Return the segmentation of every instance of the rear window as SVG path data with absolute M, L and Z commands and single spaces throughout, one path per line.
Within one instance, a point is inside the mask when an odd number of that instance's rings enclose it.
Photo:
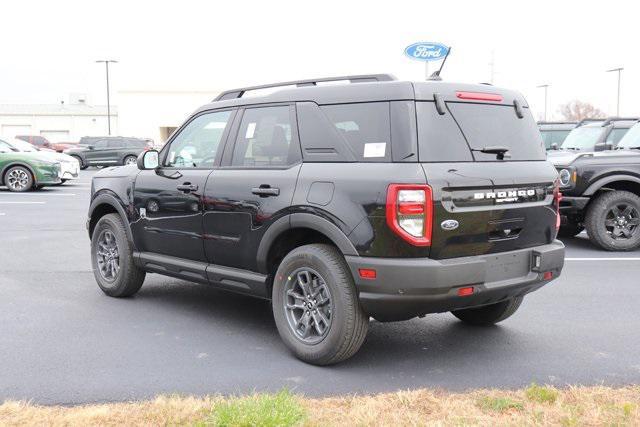
M 503 146 L 510 149 L 504 161 L 546 160 L 545 149 L 539 130 L 528 109 L 524 108 L 524 118 L 518 118 L 514 106 L 488 104 L 447 102 L 448 111 L 443 115 L 437 113 L 434 102 L 417 102 L 417 108 L 420 161 L 496 161 L 496 155 L 483 153 L 477 150 L 492 146 Z
M 359 161 L 368 162 L 391 162 L 391 138 L 389 102 L 376 102 L 374 103 L 363 103 L 332 105 L 325 105 L 320 107 L 329 120 L 348 144 Z

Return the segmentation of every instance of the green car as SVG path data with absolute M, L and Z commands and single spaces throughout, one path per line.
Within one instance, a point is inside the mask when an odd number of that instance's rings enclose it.
M 10 191 L 17 192 L 24 192 L 33 189 L 39 189 L 46 185 L 55 185 L 61 183 L 61 166 L 59 162 L 51 159 L 51 157 L 39 152 L 21 152 L 4 141 L 0 140 L 0 172 L 1 184 L 5 185 Z

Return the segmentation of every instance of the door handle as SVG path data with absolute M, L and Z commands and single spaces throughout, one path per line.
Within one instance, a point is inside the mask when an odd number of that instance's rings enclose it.
M 271 187 L 267 185 L 261 185 L 260 187 L 256 187 L 252 188 L 252 193 L 261 197 L 263 197 L 278 196 L 280 193 L 280 189 L 278 188 Z
M 198 190 L 198 186 L 197 185 L 193 185 L 187 182 L 186 183 L 176 186 L 177 190 L 187 193 Z

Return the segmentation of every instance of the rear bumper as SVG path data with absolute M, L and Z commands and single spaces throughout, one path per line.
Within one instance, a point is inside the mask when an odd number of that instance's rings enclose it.
M 564 245 L 557 240 L 550 244 L 525 249 L 494 254 L 439 260 L 423 258 L 412 259 L 402 258 L 367 258 L 347 255 L 346 259 L 355 281 L 362 307 L 371 316 L 379 320 L 402 320 L 430 313 L 443 312 L 495 303 L 534 291 L 560 275 L 564 262 Z M 376 279 L 362 279 L 358 273 L 361 268 L 376 269 Z M 473 294 L 468 296 L 457 296 L 458 288 L 473 286 L 474 290 Z M 554 278 L 547 280 L 543 279 L 544 272 L 551 272 Z

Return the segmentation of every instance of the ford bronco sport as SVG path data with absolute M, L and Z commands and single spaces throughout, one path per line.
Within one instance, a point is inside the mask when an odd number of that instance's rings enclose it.
M 555 239 L 559 225 L 557 171 L 545 159 L 545 149 L 525 99 L 515 92 L 484 85 L 451 84 L 439 81 L 401 82 L 388 75 L 368 75 L 291 82 L 226 91 L 198 110 L 174 133 L 160 153 L 152 149 L 140 155 L 137 165 L 104 169 L 94 176 L 88 222 L 94 275 L 102 291 L 113 297 L 131 296 L 139 290 L 148 271 L 271 300 L 277 330 L 287 347 L 301 360 L 322 366 L 352 357 L 363 343 L 371 316 L 379 321 L 396 321 L 448 310 L 465 323 L 488 326 L 512 316 L 526 295 L 559 276 L 564 262 L 564 245 Z M 270 89 L 272 94 L 249 97 L 248 92 Z M 317 84 L 341 80 L 351 84 Z
M 621 139 L 615 151 L 609 151 L 585 153 L 577 152 L 563 158 L 561 162 L 557 162 L 556 167 L 559 173 L 561 188 L 563 196 L 561 203 L 561 227 L 558 234 L 562 237 L 572 237 L 586 229 L 591 241 L 601 248 L 610 251 L 632 251 L 640 247 L 640 123 L 636 123 Z

